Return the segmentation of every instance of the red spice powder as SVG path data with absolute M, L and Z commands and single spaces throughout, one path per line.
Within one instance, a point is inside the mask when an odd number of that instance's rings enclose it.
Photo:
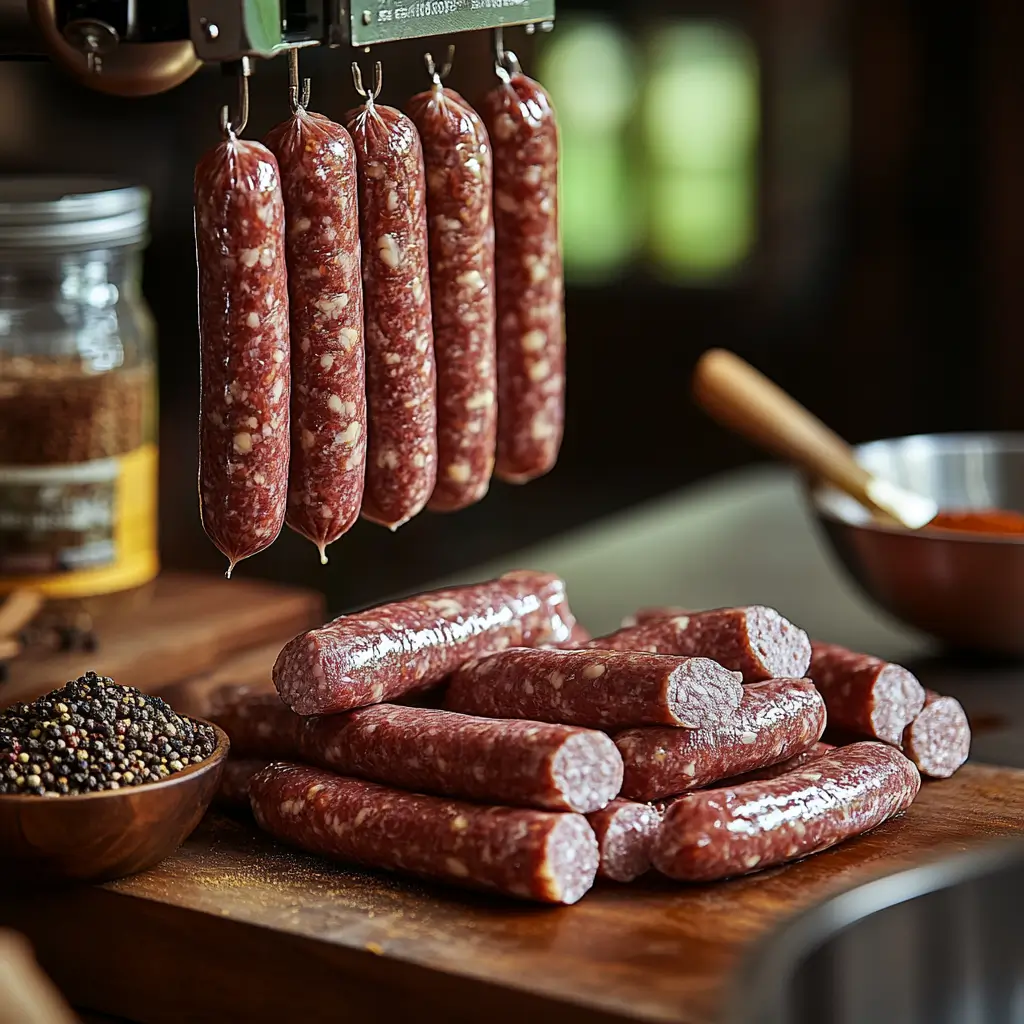
M 997 535 L 1024 536 L 1024 513 L 1014 511 L 993 509 L 986 510 L 941 511 L 928 526 L 942 529 L 963 532 Z

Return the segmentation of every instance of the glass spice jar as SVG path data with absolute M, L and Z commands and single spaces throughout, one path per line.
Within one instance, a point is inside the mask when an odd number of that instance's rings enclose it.
M 91 180 L 36 177 L 29 179 L 0 179 L 0 595 L 25 587 L 39 590 L 48 600 L 48 618 L 58 628 L 91 631 L 93 619 L 125 605 L 124 597 L 137 594 L 158 574 L 155 330 L 140 289 L 141 261 L 148 226 L 148 194 L 144 189 Z

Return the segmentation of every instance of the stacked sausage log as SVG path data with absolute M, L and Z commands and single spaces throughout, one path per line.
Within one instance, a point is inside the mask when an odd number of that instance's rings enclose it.
M 347 115 L 345 127 L 301 108 L 259 143 L 230 137 L 206 155 L 196 169 L 195 186 L 201 345 L 200 499 L 204 527 L 230 565 L 270 546 L 285 523 L 315 543 L 321 554 L 361 516 L 395 529 L 424 509 L 458 510 L 483 498 L 493 471 L 504 480 L 522 484 L 553 467 L 562 436 L 564 381 L 563 292 L 556 203 L 557 133 L 553 111 L 542 88 L 518 73 L 487 94 L 482 118 L 456 93 L 437 84 L 409 102 L 409 116 L 372 100 Z
M 921 773 L 947 777 L 966 759 L 970 736 L 963 710 L 950 698 L 928 697 L 907 670 L 810 640 L 774 610 L 758 606 L 689 613 L 663 608 L 608 636 L 588 641 L 571 615 L 562 582 L 549 574 L 520 572 L 484 584 L 439 591 L 339 619 L 294 639 L 282 650 L 274 670 L 275 690 L 253 695 L 232 691 L 206 712 L 227 730 L 239 760 L 229 766 L 225 794 L 251 806 L 260 825 L 284 841 L 325 856 L 542 901 L 572 903 L 584 894 L 597 875 L 625 883 L 654 868 L 673 879 L 706 881 L 739 875 L 816 853 L 905 811 L 918 792 Z M 827 720 L 838 744 L 821 743 Z

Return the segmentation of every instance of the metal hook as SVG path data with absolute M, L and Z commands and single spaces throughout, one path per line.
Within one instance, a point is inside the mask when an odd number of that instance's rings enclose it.
M 374 68 L 374 85 L 372 91 L 369 92 L 364 88 L 361 69 L 357 61 L 352 61 L 352 71 L 354 86 L 358 94 L 364 98 L 368 105 L 372 105 L 381 92 L 382 86 L 382 65 L 380 61 L 376 62 Z
M 293 114 L 297 114 L 308 106 L 310 97 L 311 81 L 307 78 L 301 80 L 301 97 L 300 93 L 300 84 L 298 54 L 298 48 L 291 48 L 288 52 L 289 74 L 289 101 Z
M 503 37 L 503 28 L 499 26 L 493 29 L 493 36 L 495 60 L 495 71 L 499 78 L 507 84 L 510 80 L 511 74 L 517 74 L 521 73 L 520 63 L 515 53 L 504 48 Z
M 240 64 L 240 72 L 238 76 L 238 96 L 239 112 L 237 121 L 231 121 L 229 105 L 222 106 L 220 113 L 220 130 L 228 139 L 233 139 L 245 129 L 249 115 L 249 94 L 248 79 L 252 72 L 251 62 L 247 56 L 242 56 Z
M 447 54 L 445 63 L 438 69 L 435 64 L 434 58 L 430 52 L 424 53 L 424 59 L 428 75 L 430 76 L 435 86 L 440 87 L 442 82 L 449 74 L 453 64 L 455 49 L 454 44 L 450 44 L 447 49 Z

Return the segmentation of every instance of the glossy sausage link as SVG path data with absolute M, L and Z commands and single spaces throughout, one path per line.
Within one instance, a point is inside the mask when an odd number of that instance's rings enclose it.
M 905 728 L 921 712 L 925 702 L 925 690 L 913 674 L 904 667 L 873 656 L 852 651 L 837 645 L 814 642 L 808 674 L 824 697 L 828 713 L 828 729 L 853 736 L 878 739 L 899 746 Z
M 811 656 L 811 643 L 806 633 L 775 610 L 764 606 L 748 606 L 696 612 L 684 612 L 664 618 L 651 618 L 632 626 L 626 626 L 607 636 L 595 638 L 588 646 L 607 649 L 652 651 L 656 653 L 708 657 L 741 674 L 746 684 L 781 678 L 801 678 L 807 670 Z
M 282 649 L 273 670 L 274 682 L 283 701 L 299 714 L 329 714 L 383 701 L 391 701 L 438 683 L 466 661 L 514 646 L 536 646 L 567 643 L 575 622 L 567 603 L 564 582 L 551 574 L 519 571 L 482 583 L 431 592 L 336 619 L 322 627 L 297 636 Z
M 826 715 L 823 699 L 809 680 L 785 679 L 744 686 L 739 706 L 733 713 L 698 730 L 655 728 L 628 729 L 615 737 L 626 769 L 621 795 L 634 800 L 657 800 L 787 759 L 816 743 L 825 727 Z
M 289 459 L 289 419 L 290 375 L 287 278 L 285 259 L 285 216 L 277 162 L 271 152 L 259 143 L 231 138 L 205 154 L 197 166 L 194 185 L 199 288 L 201 360 L 200 451 L 199 485 L 202 520 L 207 534 L 229 560 L 228 576 L 237 562 L 267 548 L 279 534 L 285 516 Z
M 693 793 L 674 801 L 665 814 L 654 850 L 654 866 L 668 877 L 689 881 L 709 881 L 749 873 L 815 853 L 869 830 L 910 806 L 922 785 L 918 770 L 899 750 L 881 743 L 863 742 L 840 748 L 794 771 L 771 779 Z
M 408 109 L 422 139 L 426 171 L 429 226 L 431 295 L 437 375 L 438 427 L 438 479 L 427 507 L 436 511 L 455 511 L 480 500 L 487 492 L 494 463 L 497 419 L 495 345 L 494 270 L 494 227 L 492 213 L 492 166 L 490 146 L 482 121 L 457 92 L 437 86 L 410 99 Z
M 498 324 L 498 432 L 496 474 L 505 481 L 521 484 L 544 474 L 554 466 L 562 438 L 564 418 L 565 354 L 563 281 L 557 205 L 558 135 L 554 112 L 544 89 L 524 75 L 516 74 L 488 94 L 481 111 L 492 142 L 495 180 L 496 290 Z
M 354 141 L 357 161 L 364 292 L 368 445 L 362 516 L 395 530 L 425 507 L 434 487 L 437 469 L 436 377 L 431 316 L 425 180 L 421 142 L 412 121 L 396 109 L 371 103 L 346 115 L 347 126 Z
M 325 549 L 349 529 L 359 516 L 363 490 L 366 444 L 366 411 L 363 344 L 363 310 L 354 150 L 351 139 L 343 127 L 318 114 L 301 111 L 270 131 L 265 141 L 277 158 L 281 172 L 286 218 L 286 245 L 289 283 L 292 372 L 292 420 L 287 525 L 314 543 L 326 563 Z
M 594 883 L 599 857 L 596 839 L 585 818 L 579 814 L 487 806 L 408 792 L 294 764 L 275 762 L 254 776 L 248 787 L 257 824 L 278 838 L 307 851 L 374 868 L 409 874 L 463 886 L 493 890 L 524 899 L 569 904 L 576 902 Z

